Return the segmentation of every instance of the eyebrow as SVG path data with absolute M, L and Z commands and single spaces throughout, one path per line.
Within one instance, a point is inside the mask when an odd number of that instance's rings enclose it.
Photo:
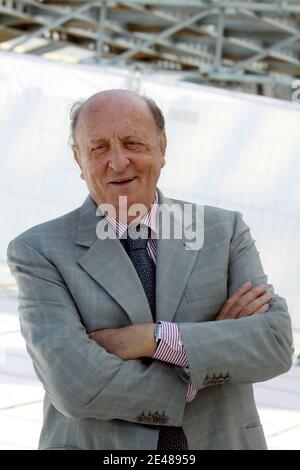
M 109 141 L 105 138 L 97 138 L 99 139 L 95 139 L 91 140 L 91 144 L 94 145 L 100 143 L 106 142 Z
M 140 136 L 128 135 L 129 136 L 125 136 L 122 140 L 133 140 L 143 142 L 144 140 L 144 138 Z
M 146 140 L 141 137 L 141 136 L 128 135 L 124 137 L 120 140 L 126 141 L 129 140 L 133 140 L 141 142 L 143 142 Z M 100 138 L 91 140 L 91 145 L 95 145 L 101 143 L 106 143 L 110 140 L 109 139 L 102 137 L 104 138 Z

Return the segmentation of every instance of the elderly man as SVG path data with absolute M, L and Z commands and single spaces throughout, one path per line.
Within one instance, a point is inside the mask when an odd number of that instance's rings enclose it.
M 240 213 L 209 206 L 200 206 L 166 198 L 156 186 L 165 161 L 166 137 L 163 114 L 153 101 L 127 90 L 111 90 L 95 94 L 72 110 L 73 154 L 90 193 L 81 207 L 59 218 L 34 227 L 14 239 L 8 247 L 8 261 L 18 285 L 21 328 L 37 374 L 45 389 L 44 419 L 39 449 L 147 449 L 151 450 L 218 449 L 264 449 L 266 444 L 253 397 L 252 383 L 270 379 L 290 369 L 292 354 L 291 324 L 285 301 L 268 284 L 253 239 Z M 188 205 L 194 218 L 187 224 L 184 216 Z M 195 226 L 196 244 L 190 244 L 191 226 Z M 171 229 L 165 237 L 166 219 Z M 173 236 L 179 227 L 183 236 Z

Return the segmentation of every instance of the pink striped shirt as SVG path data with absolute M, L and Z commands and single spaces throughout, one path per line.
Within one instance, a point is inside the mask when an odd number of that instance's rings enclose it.
M 181 343 L 181 336 L 179 328 L 177 324 L 168 322 L 160 322 L 162 326 L 162 338 L 153 357 L 154 359 L 173 364 L 182 367 L 188 367 L 188 359 L 184 347 Z M 154 233 L 156 229 L 156 218 L 158 199 L 158 195 L 156 191 L 155 201 L 152 204 L 150 209 L 146 215 L 141 219 L 140 223 L 149 227 Z M 127 230 L 129 225 L 106 214 L 105 217 L 114 229 L 118 238 L 121 238 Z M 156 265 L 157 243 L 157 238 L 152 238 L 148 240 L 146 248 L 149 255 Z M 194 400 L 197 394 L 197 390 L 192 388 L 190 381 L 189 383 L 186 400 L 188 403 Z

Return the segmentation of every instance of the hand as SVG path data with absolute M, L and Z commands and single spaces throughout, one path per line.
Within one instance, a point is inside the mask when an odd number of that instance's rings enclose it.
M 268 311 L 269 307 L 268 302 L 270 302 L 272 298 L 272 294 L 267 291 L 267 286 L 263 285 L 258 286 L 252 289 L 252 286 L 250 282 L 246 282 L 225 302 L 215 318 L 217 320 L 234 319 L 238 319 L 245 316 L 250 316 L 257 313 L 264 313 Z
M 106 351 L 119 357 L 124 360 L 137 359 L 144 357 L 153 357 L 157 347 L 154 335 L 155 324 L 138 324 L 116 329 L 106 329 L 94 331 L 89 334 L 89 338 L 95 341 L 99 346 L 103 347 Z

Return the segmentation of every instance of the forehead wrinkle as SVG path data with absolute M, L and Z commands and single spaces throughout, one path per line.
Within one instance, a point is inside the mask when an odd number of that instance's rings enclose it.
M 128 90 L 115 90 L 91 96 L 82 106 L 82 114 L 92 113 L 97 113 L 102 110 L 119 113 L 125 111 L 131 110 L 134 118 L 141 119 L 144 117 L 148 117 L 152 118 L 152 114 L 147 103 L 145 101 L 141 96 Z
M 95 97 L 89 102 L 84 103 L 79 117 L 77 130 L 79 135 L 84 139 L 90 140 L 93 136 L 94 132 L 94 127 L 97 126 L 97 132 L 100 137 L 108 138 L 108 135 L 101 135 L 101 119 L 104 119 L 103 125 L 107 134 L 107 126 L 113 125 L 113 132 L 118 133 L 142 137 L 148 140 L 152 131 L 157 132 L 156 124 L 147 104 L 139 95 L 125 99 L 123 95 L 118 97 L 119 101 L 107 96 Z M 143 125 L 142 129 L 139 127 Z M 149 132 L 144 131 L 149 130 Z

